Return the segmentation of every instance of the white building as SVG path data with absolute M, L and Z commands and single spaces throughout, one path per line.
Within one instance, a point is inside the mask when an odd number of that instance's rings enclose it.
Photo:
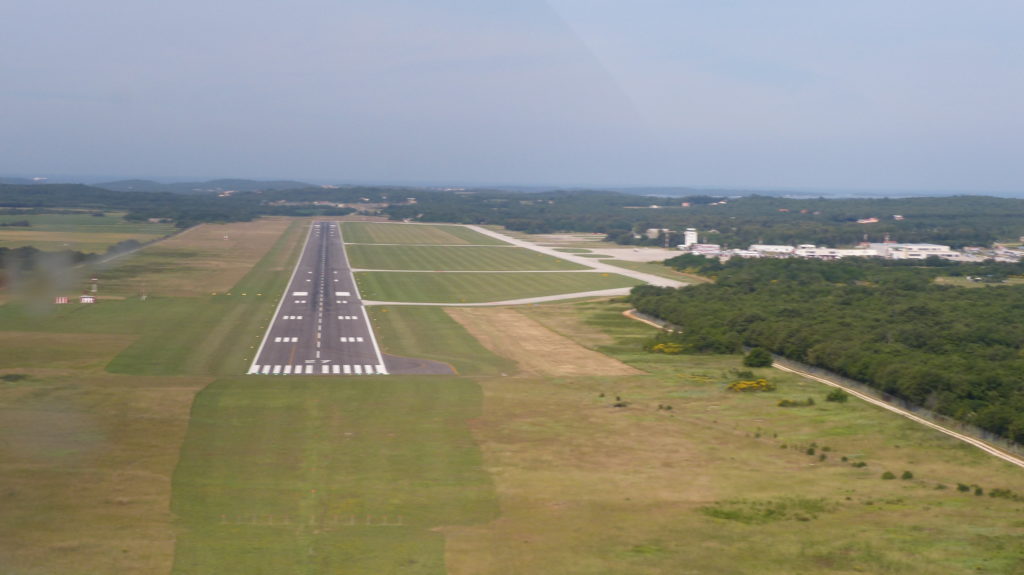
M 895 260 L 922 260 L 931 256 L 935 256 L 947 259 L 953 259 L 957 257 L 957 253 L 952 250 L 949 246 L 933 244 L 913 244 L 883 243 L 881 244 L 871 244 L 871 248 L 877 251 L 883 257 Z
M 683 246 L 688 247 L 698 243 L 698 234 L 696 228 L 687 228 L 684 233 L 684 241 Z
M 792 246 L 782 245 L 768 245 L 756 244 L 749 247 L 749 251 L 758 252 L 767 255 L 786 255 L 794 253 L 794 249 Z
M 832 260 L 847 257 L 876 257 L 879 255 L 878 251 L 868 248 L 852 248 L 848 249 L 819 247 L 812 245 L 805 244 L 796 248 L 793 253 L 798 257 L 816 259 L 827 259 Z

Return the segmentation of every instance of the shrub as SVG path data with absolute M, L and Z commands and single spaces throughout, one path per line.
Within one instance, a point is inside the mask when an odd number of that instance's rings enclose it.
M 983 496 L 984 494 L 984 490 L 979 486 L 975 486 L 974 495 L 977 496 Z
M 797 400 L 792 400 L 784 399 L 780 401 L 777 405 L 780 407 L 800 407 L 811 406 L 815 405 L 814 399 L 810 397 L 803 401 Z
M 843 390 L 836 388 L 829 392 L 826 397 L 826 401 L 830 402 L 843 403 L 847 402 L 849 398 L 849 394 Z
M 753 349 L 743 358 L 743 365 L 747 367 L 770 367 L 773 361 L 771 353 L 762 348 L 758 347 Z
M 746 392 L 768 392 L 776 390 L 776 385 L 763 378 L 755 380 L 742 380 L 731 383 L 728 387 L 729 391 Z
M 854 467 L 858 468 L 862 468 L 867 466 L 867 463 L 862 461 L 861 461 L 850 464 Z
M 893 472 L 885 471 L 880 477 L 884 480 L 892 480 L 896 478 L 895 474 L 891 473 Z
M 970 491 L 970 487 L 967 485 L 962 483 L 958 483 L 957 486 L 957 490 L 960 492 L 966 492 Z
M 909 471 L 904 471 L 901 476 L 902 481 L 903 480 L 908 480 L 913 479 L 913 473 Z

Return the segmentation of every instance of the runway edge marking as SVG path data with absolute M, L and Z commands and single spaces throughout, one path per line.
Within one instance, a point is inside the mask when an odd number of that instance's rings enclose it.
M 348 260 L 341 228 L 340 222 L 334 222 L 338 232 L 338 239 L 344 255 L 346 259 L 346 268 L 351 279 L 352 285 L 356 298 L 359 300 L 363 318 L 367 326 L 370 339 L 378 359 L 377 374 L 387 375 L 388 372 L 381 352 L 368 314 L 364 304 L 351 266 Z
M 262 339 L 259 347 L 254 356 L 253 361 L 247 374 L 254 374 L 253 369 L 257 367 L 260 356 L 269 336 L 278 317 L 288 292 L 302 262 L 302 257 L 307 249 L 309 240 L 311 236 L 315 222 L 311 222 L 307 232 L 307 236 L 292 273 L 286 285 L 285 289 L 273 314 Z

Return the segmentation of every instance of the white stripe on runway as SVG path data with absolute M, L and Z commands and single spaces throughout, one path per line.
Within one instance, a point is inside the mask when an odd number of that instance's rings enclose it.
M 275 365 L 272 370 L 272 374 L 276 375 L 281 373 L 282 368 L 283 367 L 279 365 Z
M 367 374 L 372 374 L 374 373 L 373 366 L 369 365 L 365 365 L 364 368 L 364 373 Z
M 335 374 L 340 374 L 340 366 L 336 364 L 332 366 L 332 373 Z
M 306 368 L 305 371 L 306 374 L 312 374 L 313 372 L 313 366 L 311 365 L 306 365 L 305 368 Z
M 292 365 L 287 365 L 285 366 L 284 367 L 284 374 L 288 375 L 289 373 L 290 375 L 293 367 Z
M 343 373 L 347 375 L 352 373 L 352 370 L 350 365 L 344 365 L 343 368 Z
M 272 366 L 270 365 L 264 365 L 261 371 L 262 374 L 267 374 L 269 373 Z
M 330 367 L 327 365 L 322 365 L 322 373 L 325 374 L 329 374 L 330 372 Z
M 360 375 L 362 374 L 362 366 L 360 365 L 355 365 L 354 368 L 355 374 Z
M 258 374 L 261 366 L 259 365 L 252 365 L 249 371 L 248 370 L 248 374 Z

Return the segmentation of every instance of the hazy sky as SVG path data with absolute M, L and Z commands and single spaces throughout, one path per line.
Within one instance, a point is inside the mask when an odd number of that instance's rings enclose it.
M 770 0 L 430 0 L 10 0 L 0 4 L 0 175 L 109 174 L 171 178 L 214 177 L 295 178 L 327 183 L 361 182 L 484 183 L 575 185 L 698 185 L 754 188 L 1024 191 L 1024 39 L 1024 2 L 995 0 L 804 1 Z

